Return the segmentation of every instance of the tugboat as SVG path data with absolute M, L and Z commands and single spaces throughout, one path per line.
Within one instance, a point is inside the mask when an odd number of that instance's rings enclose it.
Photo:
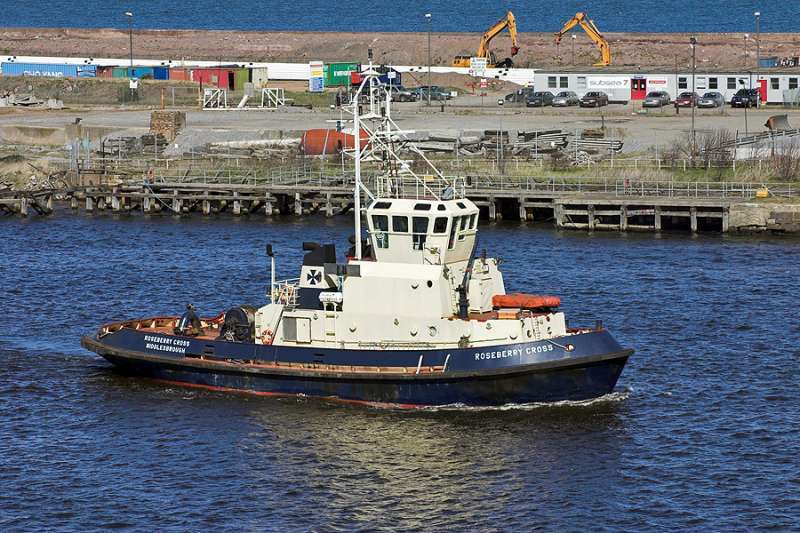
M 237 306 L 212 318 L 199 318 L 191 305 L 182 316 L 154 317 L 107 324 L 81 339 L 81 345 L 105 358 L 123 373 L 182 385 L 269 395 L 298 395 L 385 406 L 412 407 L 449 405 L 484 406 L 592 399 L 611 393 L 633 349 L 623 348 L 599 322 L 594 328 L 569 328 L 558 297 L 506 293 L 499 259 L 476 253 L 479 208 L 465 196 L 465 180 L 445 177 L 420 153 L 432 169 L 430 175 L 419 176 L 395 149 L 406 137 L 390 117 L 391 93 L 380 84 L 370 64 L 352 101 L 355 179 L 354 198 L 355 236 L 343 262 L 338 259 L 334 244 L 303 243 L 304 256 L 299 278 L 275 281 L 275 251 L 267 245 L 272 268 L 268 303 L 259 308 Z M 361 161 L 382 161 L 383 172 L 374 179 L 378 194 L 373 194 L 361 180 Z M 367 96 L 370 110 L 362 116 L 360 108 Z M 361 148 L 362 127 L 370 138 Z M 362 219 L 366 222 L 366 238 L 362 238 Z M 368 206 L 362 210 L 362 198 L 368 198 Z

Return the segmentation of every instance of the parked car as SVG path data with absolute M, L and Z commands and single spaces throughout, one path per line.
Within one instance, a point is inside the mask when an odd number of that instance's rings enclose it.
M 525 104 L 530 96 L 535 92 L 532 88 L 523 88 L 508 94 L 504 97 L 505 102 L 509 104 Z
M 547 91 L 538 91 L 532 93 L 529 97 L 526 102 L 526 107 L 542 107 L 552 105 L 554 96 L 551 92 Z
M 730 103 L 732 107 L 757 107 L 760 103 L 760 93 L 758 89 L 746 89 L 742 88 L 737 91 L 732 98 Z
M 396 85 L 390 85 L 389 87 L 391 91 L 392 97 L 393 100 L 399 102 L 412 102 L 417 100 L 417 94 L 415 90 L 406 88 L 402 86 Z
M 579 105 L 580 99 L 574 91 L 560 91 L 554 98 L 552 102 L 552 106 L 557 107 L 565 107 L 575 105 Z
M 699 100 L 696 107 L 703 108 L 713 108 L 722 107 L 724 104 L 724 98 L 722 94 L 718 92 L 713 91 L 711 92 L 706 92 Z
M 450 92 L 438 86 L 420 86 L 415 91 L 417 100 L 422 101 L 427 101 L 429 91 L 430 93 L 430 100 L 442 101 L 451 99 L 452 97 Z
M 580 100 L 580 107 L 598 107 L 605 106 L 609 103 L 607 94 L 601 91 L 590 91 L 585 94 Z
M 699 95 L 695 92 L 683 92 L 678 95 L 675 102 L 678 107 L 696 107 L 697 103 L 699 99 Z
M 665 91 L 652 91 L 647 94 L 643 103 L 643 107 L 661 107 L 669 105 L 671 101 L 669 94 Z

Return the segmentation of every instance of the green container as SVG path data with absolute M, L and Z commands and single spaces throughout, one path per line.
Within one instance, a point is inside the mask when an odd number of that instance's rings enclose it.
M 351 72 L 360 72 L 360 64 L 351 62 L 341 63 L 332 63 L 324 65 L 325 85 L 328 87 L 335 87 L 350 86 Z
M 114 67 L 112 71 L 112 77 L 115 78 L 127 78 L 128 76 L 128 68 L 124 67 Z
M 250 70 L 246 68 L 240 68 L 238 69 L 233 69 L 234 75 L 234 85 L 233 90 L 238 91 L 244 90 L 244 85 L 250 81 Z

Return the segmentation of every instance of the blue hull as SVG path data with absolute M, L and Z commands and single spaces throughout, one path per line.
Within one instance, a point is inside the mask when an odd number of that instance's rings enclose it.
M 192 386 L 273 395 L 301 395 L 330 398 L 346 401 L 409 406 L 460 404 L 487 405 L 591 399 L 612 392 L 632 350 L 623 349 L 606 330 L 589 331 L 552 340 L 490 347 L 443 350 L 351 350 L 290 347 L 203 340 L 187 337 L 152 334 L 124 328 L 110 334 L 84 337 L 81 345 L 107 359 L 123 373 Z M 381 367 L 375 371 L 358 370 L 361 367 Z M 436 370 L 414 372 L 417 367 Z

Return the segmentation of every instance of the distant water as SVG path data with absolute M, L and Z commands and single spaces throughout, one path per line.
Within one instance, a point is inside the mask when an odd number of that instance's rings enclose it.
M 267 278 L 264 243 L 275 243 L 281 276 L 295 276 L 302 240 L 335 241 L 341 249 L 351 228 L 344 219 L 185 219 L 61 214 L 49 219 L 0 218 L 0 271 L 3 316 L 0 339 L 0 531 L 78 531 L 116 529 L 151 531 L 701 531 L 792 530 L 800 524 L 800 322 L 797 311 L 800 241 L 785 238 L 562 232 L 509 222 L 485 227 L 480 243 L 505 259 L 507 289 L 560 294 L 573 324 L 590 324 L 602 317 L 623 344 L 637 349 L 612 396 L 588 403 L 487 410 L 438 409 L 416 412 L 378 410 L 307 399 L 278 399 L 192 390 L 116 375 L 105 361 L 79 348 L 79 336 L 101 322 L 180 311 L 187 301 L 209 314 L 241 302 L 261 303 Z
M 432 29 L 436 32 L 483 31 L 510 9 L 517 15 L 520 31 L 555 32 L 577 11 L 586 11 L 603 32 L 755 32 L 753 11 L 761 11 L 761 32 L 790 32 L 800 30 L 800 21 L 796 15 L 796 4 L 779 0 L 685 0 L 678 2 L 636 2 L 628 0 L 568 0 L 561 2 L 541 3 L 519 0 L 497 1 L 464 0 L 457 2 L 437 2 L 413 0 L 395 0 L 388 2 L 367 2 L 359 0 L 309 0 L 257 2 L 253 0 L 149 0 L 145 1 L 69 0 L 4 0 L 0 15 L 0 26 L 65 27 L 128 27 L 123 12 L 134 11 L 136 28 L 182 28 L 268 30 L 391 31 L 427 31 L 424 13 L 432 13 Z

